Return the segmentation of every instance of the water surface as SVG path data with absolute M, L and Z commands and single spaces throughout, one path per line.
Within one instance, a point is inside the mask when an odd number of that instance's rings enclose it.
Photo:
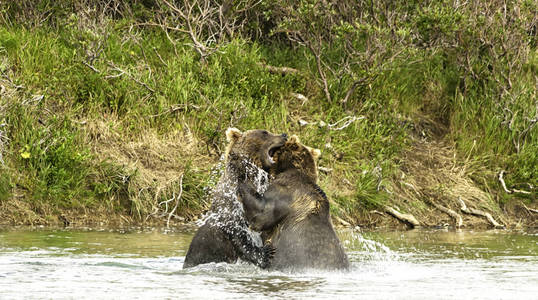
M 32 299 L 36 298 L 57 299 L 252 299 L 453 299 L 538 299 L 538 234 L 497 231 L 483 232 L 414 231 L 402 232 L 362 232 L 347 230 L 338 232 L 353 265 L 350 272 L 325 272 L 311 271 L 295 274 L 261 270 L 249 264 L 209 264 L 182 271 L 185 254 L 194 232 L 193 228 L 170 231 L 158 229 L 99 230 L 0 228 L 0 299 Z

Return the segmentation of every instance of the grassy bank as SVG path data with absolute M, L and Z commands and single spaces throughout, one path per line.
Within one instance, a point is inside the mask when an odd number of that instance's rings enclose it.
M 225 145 L 224 130 L 231 126 L 243 129 L 260 128 L 299 135 L 304 143 L 322 149 L 320 184 L 330 197 L 333 216 L 338 223 L 371 226 L 394 221 L 383 212 L 389 206 L 403 213 L 411 213 L 424 225 L 454 223 L 438 206 L 460 211 L 460 199 L 470 207 L 491 213 L 496 220 L 510 227 L 520 222 L 535 227 L 538 189 L 538 103 L 536 99 L 538 56 L 536 49 L 536 3 L 519 0 L 507 7 L 495 2 L 488 6 L 474 0 L 457 8 L 447 1 L 384 4 L 376 1 L 350 9 L 348 2 L 335 2 L 323 7 L 311 1 L 212 2 L 208 7 L 161 1 L 133 1 L 128 6 L 118 1 L 1 1 L 0 36 L 0 223 L 46 224 L 80 220 L 91 222 L 113 218 L 130 222 L 165 222 L 176 203 L 172 221 L 182 222 L 194 220 L 209 206 L 206 191 L 217 178 L 217 166 Z M 480 218 L 468 216 L 465 224 L 481 223 Z

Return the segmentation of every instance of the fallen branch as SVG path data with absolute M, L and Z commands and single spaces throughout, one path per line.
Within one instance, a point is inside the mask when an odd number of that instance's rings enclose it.
M 317 125 L 322 128 L 326 126 L 330 130 L 338 131 L 344 129 L 350 125 L 354 122 L 358 120 L 364 119 L 367 117 L 363 116 L 347 116 L 332 124 L 328 124 L 322 120 L 321 120 L 317 122 L 309 122 L 302 119 L 298 119 L 298 124 L 302 127 L 308 125 Z M 336 127 L 340 125 L 341 124 L 343 124 L 339 127 Z
M 146 216 L 146 221 L 151 217 L 159 218 L 167 216 L 167 228 L 169 228 L 169 223 L 171 218 L 173 217 L 179 220 L 183 220 L 185 219 L 175 214 L 180 200 L 182 196 L 183 188 L 182 184 L 183 178 L 183 173 L 180 178 L 180 183 L 179 181 L 180 189 L 179 193 L 176 197 L 175 191 L 173 191 L 172 198 L 160 202 L 154 207 L 154 211 Z M 175 200 L 175 205 L 169 213 L 169 203 Z M 158 214 L 161 206 L 165 205 L 162 213 Z M 138 195 L 139 197 L 144 188 L 139 191 Z
M 484 217 L 495 227 L 493 228 L 504 228 L 505 226 L 500 224 L 495 221 L 491 214 L 477 209 L 469 208 L 467 207 L 465 203 L 461 198 L 462 197 L 458 197 L 458 201 L 460 202 L 461 207 L 461 211 L 467 214 L 472 215 Z
M 447 214 L 453 218 L 454 220 L 455 218 L 456 225 L 455 223 L 456 228 L 461 228 L 463 225 L 463 220 L 461 216 L 459 214 L 452 210 L 436 203 L 434 202 L 430 199 L 426 199 L 427 203 L 428 202 L 437 209 Z
M 82 63 L 96 73 L 99 73 L 97 74 L 102 73 L 92 65 L 88 64 L 87 62 L 83 61 Z
M 506 184 L 503 178 L 505 171 L 503 170 L 501 170 L 498 176 L 498 180 L 499 180 L 502 186 L 506 193 L 512 193 L 512 191 L 508 189 L 507 188 Z
M 320 171 L 326 174 L 327 174 L 333 171 L 333 169 L 332 168 L 328 168 L 319 166 L 318 169 Z
M 366 118 L 363 116 L 358 116 L 360 117 L 354 116 L 347 116 L 342 119 L 338 121 L 333 124 L 329 124 L 327 125 L 330 130 L 334 130 L 336 131 L 341 130 L 347 127 L 352 123 L 357 120 L 360 120 Z M 335 127 L 339 125 L 337 124 L 343 123 L 344 124 L 337 128 L 333 128 Z
M 289 67 L 280 67 L 268 65 L 263 63 L 259 63 L 258 65 L 268 70 L 270 72 L 268 73 L 285 75 L 290 74 L 297 74 L 300 72 L 297 69 Z
M 179 181 L 180 189 L 179 193 L 176 198 L 175 191 L 173 193 L 173 200 L 175 197 L 176 203 L 175 201 L 175 205 L 171 212 L 169 214 L 167 220 L 167 228 L 169 228 L 169 222 L 172 216 L 175 216 L 175 214 L 174 214 L 178 206 L 180 198 L 181 198 L 183 190 L 182 184 L 183 178 L 183 173 L 180 178 L 180 183 Z
M 420 224 L 413 215 L 409 214 L 403 214 L 399 212 L 393 208 L 388 206 L 384 207 L 385 212 L 386 212 L 394 217 L 399 220 L 410 225 L 414 228 L 422 226 Z
M 505 171 L 503 170 L 501 170 L 498 176 L 498 180 L 499 180 L 505 192 L 509 194 L 514 193 L 531 194 L 531 192 L 523 190 L 515 189 L 511 189 L 513 190 L 508 189 L 505 182 L 503 178 Z
M 538 215 L 538 210 L 536 209 L 529 208 L 524 204 L 522 202 L 523 207 L 529 212 L 533 213 L 537 213 Z

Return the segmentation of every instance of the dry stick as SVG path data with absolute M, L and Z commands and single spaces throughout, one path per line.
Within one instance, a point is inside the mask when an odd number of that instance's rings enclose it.
M 168 65 L 163 59 L 157 50 L 156 47 L 153 47 L 154 52 L 155 52 L 162 64 L 166 66 L 167 68 L 168 66 Z
M 338 121 L 333 124 L 329 124 L 327 125 L 330 130 L 333 130 L 338 131 L 343 129 L 347 127 L 352 123 L 357 120 L 361 120 L 367 118 L 364 116 L 358 116 L 360 117 L 354 116 L 347 116 L 342 119 Z M 343 122 L 344 123 L 343 125 L 337 128 L 333 128 Z
M 499 180 L 502 186 L 506 193 L 512 193 L 512 191 L 508 189 L 507 188 L 506 184 L 503 178 L 505 171 L 503 170 L 501 170 L 498 176 L 498 180 Z
M 538 213 L 538 210 L 536 209 L 529 208 L 524 204 L 522 204 L 525 209 L 529 212 L 536 213 Z
M 305 39 L 300 36 L 299 38 L 301 38 L 304 42 L 305 40 L 305 44 L 312 54 L 314 55 L 316 63 L 317 70 L 321 80 L 323 84 L 323 90 L 327 99 L 329 103 L 332 103 L 332 98 L 330 94 L 329 89 L 328 82 L 326 78 L 325 73 L 322 68 L 321 55 L 321 37 L 318 37 L 318 43 L 319 47 L 316 52 L 316 50 L 312 44 Z
M 184 12 L 177 7 L 165 0 L 162 0 L 168 7 L 177 13 L 180 17 L 184 19 L 188 28 L 187 33 L 194 45 L 195 50 L 200 54 L 202 60 L 211 53 L 208 53 L 210 49 L 198 41 L 191 23 L 191 13 L 194 7 L 194 4 L 190 5 L 186 3 L 185 4 L 187 11 L 187 13 Z
M 447 214 L 456 220 L 456 228 L 459 228 L 463 226 L 463 220 L 461 216 L 459 214 L 452 210 L 434 202 L 430 199 L 426 199 L 426 201 L 430 203 L 432 205 L 437 209 Z
M 84 61 L 82 63 L 88 67 L 89 68 L 96 73 L 100 73 L 100 71 L 93 66 Z
M 410 224 L 413 228 L 420 227 L 420 224 L 413 215 L 409 214 L 403 214 L 397 211 L 393 208 L 385 205 L 384 209 L 386 212 L 399 220 L 406 223 Z
M 137 79 L 128 72 L 120 68 L 113 64 L 114 63 L 109 62 L 108 65 L 119 73 L 115 75 L 117 75 L 120 76 L 124 74 L 132 80 L 144 87 L 152 93 L 155 93 L 155 90 L 145 83 Z
M 263 63 L 259 63 L 258 65 L 265 68 L 266 69 L 271 73 L 274 74 L 280 74 L 284 75 L 289 74 L 298 74 L 299 72 L 299 70 L 289 67 L 280 67 L 268 65 Z
M 156 117 L 169 113 L 173 113 L 177 111 L 184 110 L 185 110 L 189 107 L 190 107 L 196 110 L 200 109 L 200 106 L 192 104 L 188 105 L 184 104 L 176 104 L 178 105 L 173 105 L 168 109 L 163 112 L 157 114 L 151 115 L 148 116 L 151 117 Z
M 332 172 L 333 170 L 332 168 L 328 168 L 319 166 L 318 169 L 320 171 L 327 174 Z
M 505 226 L 500 224 L 495 221 L 491 214 L 477 209 L 469 208 L 467 207 L 465 203 L 461 198 L 462 197 L 458 197 L 458 201 L 460 202 L 461 207 L 461 211 L 467 214 L 485 217 L 495 228 L 504 228 Z
M 169 222 L 171 218 L 174 214 L 178 206 L 180 198 L 181 198 L 183 190 L 182 183 L 184 174 L 182 174 L 180 178 L 180 189 L 179 193 L 177 197 L 175 197 L 175 191 L 174 194 L 173 194 L 176 201 L 175 205 L 171 212 L 169 214 L 167 220 L 167 228 L 169 228 Z
M 503 178 L 505 171 L 503 170 L 501 170 L 498 176 L 498 180 L 499 180 L 502 186 L 506 193 L 510 193 L 508 194 L 514 193 L 531 194 L 531 192 L 523 190 L 515 189 L 509 190 L 507 187 L 505 182 Z
M 357 87 L 361 84 L 365 82 L 367 78 L 365 77 L 362 78 L 354 82 L 347 92 L 344 98 L 339 102 L 343 103 L 346 103 L 354 92 Z

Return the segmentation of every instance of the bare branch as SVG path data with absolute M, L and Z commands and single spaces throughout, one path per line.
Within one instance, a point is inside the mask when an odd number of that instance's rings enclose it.
M 399 212 L 393 208 L 389 206 L 384 206 L 384 208 L 385 212 L 386 212 L 394 217 L 399 220 L 409 225 L 414 228 L 420 227 L 421 225 L 420 224 L 414 216 L 410 214 L 403 214 Z
M 505 182 L 503 178 L 505 172 L 506 171 L 502 170 L 499 172 L 498 179 L 500 182 L 502 186 L 506 193 L 512 193 L 512 191 L 508 189 Z
M 509 194 L 514 193 L 515 193 L 528 194 L 526 195 L 532 194 L 531 192 L 517 189 L 514 188 L 510 190 L 507 187 L 503 177 L 505 172 L 506 171 L 502 170 L 499 172 L 498 179 L 502 186 L 505 192 Z
M 463 220 L 461 216 L 462 215 L 460 215 L 451 209 L 445 207 L 441 205 L 436 203 L 432 200 L 428 198 L 426 198 L 426 201 L 439 210 L 447 214 L 452 217 L 455 221 L 455 227 L 457 228 L 461 228 L 463 225 Z
M 270 73 L 277 74 L 285 75 L 290 74 L 298 74 L 299 72 L 299 70 L 293 68 L 287 67 L 279 67 L 268 65 L 263 63 L 259 63 L 260 66 L 268 70 Z
M 148 90 L 152 93 L 155 93 L 155 90 L 145 83 L 139 80 L 133 76 L 128 72 L 120 68 L 113 63 L 112 62 L 108 62 L 108 65 L 116 71 L 119 72 L 118 74 L 114 75 L 111 77 L 110 78 L 118 77 L 124 74 L 128 76 L 130 79 L 134 81 Z
M 182 195 L 183 189 L 182 183 L 184 174 L 182 174 L 180 178 L 179 187 L 180 185 L 180 190 L 176 198 L 175 192 L 174 191 L 172 200 L 173 199 L 175 198 L 175 205 L 168 215 L 167 222 L 167 228 L 169 228 L 169 223 L 171 218 L 174 214 L 179 204 L 179 200 L 180 200 Z
M 342 119 L 332 124 L 329 124 L 327 125 L 329 129 L 337 131 L 341 130 L 347 127 L 357 120 L 361 120 L 367 118 L 363 116 L 347 116 Z M 344 124 L 337 128 L 333 128 L 339 125 L 340 123 L 342 123 Z
M 492 214 L 477 209 L 469 208 L 467 207 L 465 203 L 461 198 L 462 197 L 458 197 L 458 200 L 461 206 L 461 211 L 467 214 L 479 216 L 484 217 L 495 227 L 493 228 L 504 228 L 505 226 L 496 222 L 494 218 L 490 215 Z
M 345 104 L 354 92 L 356 88 L 367 80 L 366 76 L 354 82 L 351 86 L 347 92 L 345 96 L 341 101 L 341 103 Z

